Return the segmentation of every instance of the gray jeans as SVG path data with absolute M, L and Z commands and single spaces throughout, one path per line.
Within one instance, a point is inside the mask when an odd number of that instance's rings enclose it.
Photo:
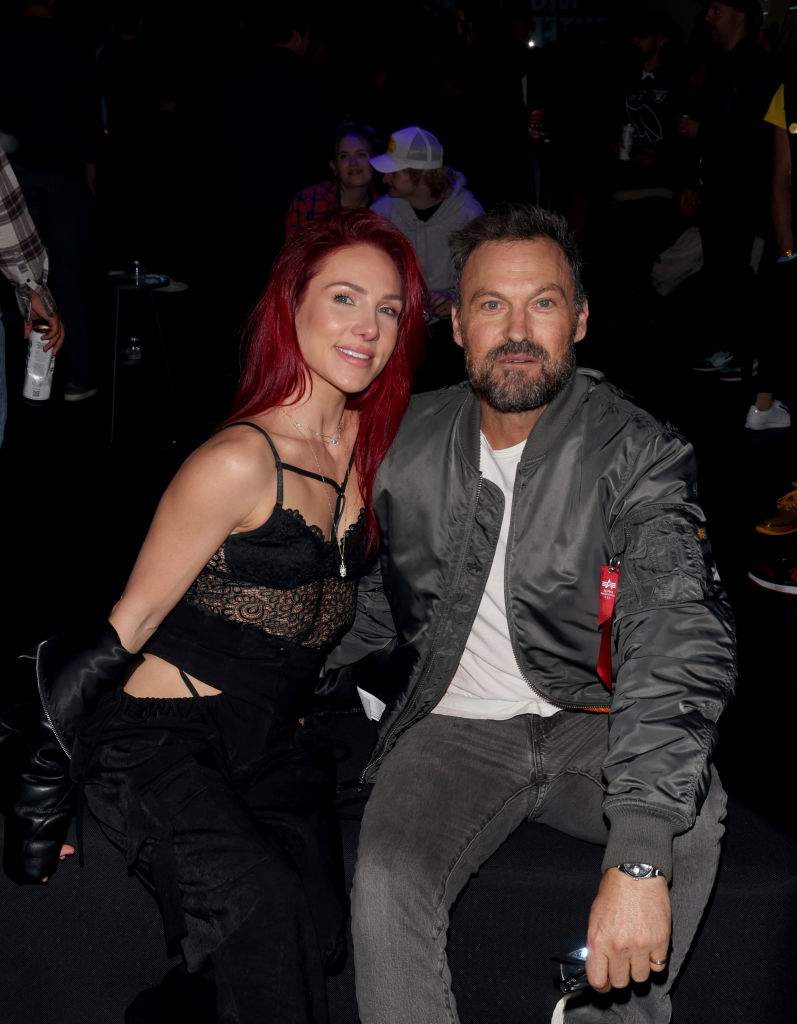
M 358 1005 L 362 1024 L 451 1024 L 459 1022 L 445 950 L 450 908 L 470 878 L 522 821 L 542 822 L 572 836 L 606 845 L 607 829 L 601 810 L 603 791 L 600 767 L 607 748 L 608 716 L 561 713 L 547 719 L 529 715 L 503 721 L 476 721 L 432 714 L 409 729 L 386 758 L 364 813 L 352 899 L 352 916 Z M 712 887 L 718 864 L 726 797 L 716 776 L 695 827 L 674 841 L 672 949 L 665 983 L 643 987 L 641 993 L 602 1007 L 571 1002 L 564 1017 L 568 1024 L 621 1021 L 625 1024 L 664 1024 L 671 1019 L 669 990 L 693 940 Z M 584 908 L 585 931 L 589 907 Z

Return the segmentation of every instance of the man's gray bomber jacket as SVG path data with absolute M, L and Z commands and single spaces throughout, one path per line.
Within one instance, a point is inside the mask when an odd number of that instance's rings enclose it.
M 505 592 L 509 634 L 519 669 L 531 688 L 569 713 L 610 709 L 604 810 L 611 826 L 604 866 L 632 861 L 656 864 L 671 878 L 671 838 L 689 828 L 705 795 L 719 716 L 735 684 L 734 625 L 713 561 L 696 492 L 693 450 L 686 440 L 634 405 L 596 371 L 580 370 L 544 412 L 526 444 L 516 476 L 507 549 Z M 479 468 L 480 405 L 468 384 L 415 397 L 374 483 L 374 505 L 382 533 L 381 570 L 361 584 L 357 622 L 329 662 L 334 668 L 381 649 L 390 656 L 377 659 L 381 693 L 388 678 L 394 694 L 383 717 L 376 750 L 362 778 L 371 781 L 382 758 L 404 730 L 434 709 L 456 670 L 483 593 L 499 535 L 504 502 L 500 489 L 482 477 Z M 596 676 L 601 635 L 597 625 L 601 568 L 615 558 L 620 565 L 612 632 L 613 684 L 611 694 Z

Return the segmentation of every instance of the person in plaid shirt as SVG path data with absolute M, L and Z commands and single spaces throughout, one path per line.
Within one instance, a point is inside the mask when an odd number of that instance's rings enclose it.
M 373 170 L 369 162 L 376 147 L 373 134 L 367 126 L 354 122 L 347 122 L 338 128 L 333 141 L 333 157 L 329 162 L 335 176 L 333 180 L 310 186 L 298 192 L 292 201 L 286 217 L 286 241 L 310 222 L 338 208 L 367 208 L 380 196 L 373 182 Z
M 0 148 L 0 271 L 14 286 L 19 308 L 25 323 L 24 336 L 29 336 L 33 316 L 46 319 L 50 325 L 49 342 L 45 349 L 57 353 L 62 346 L 65 332 L 53 298 L 47 286 L 48 268 L 47 255 L 30 217 L 22 192 L 4 151 Z M 5 370 L 4 328 L 0 317 L 0 445 L 3 439 L 7 412 L 7 396 Z

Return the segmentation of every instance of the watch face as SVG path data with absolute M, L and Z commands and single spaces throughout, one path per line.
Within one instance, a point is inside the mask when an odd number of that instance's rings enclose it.
M 653 877 L 660 873 L 652 865 L 640 863 L 625 863 L 618 866 L 620 870 L 636 879 Z

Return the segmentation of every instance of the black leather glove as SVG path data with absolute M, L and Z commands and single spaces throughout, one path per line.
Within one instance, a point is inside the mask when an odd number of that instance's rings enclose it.
M 126 651 L 109 622 L 98 629 L 60 635 L 43 642 L 34 654 L 20 658 L 24 677 L 22 700 L 7 712 L 0 723 L 0 748 L 3 758 L 3 810 L 5 817 L 3 868 L 8 877 L 19 884 L 40 882 L 54 873 L 76 803 L 76 788 L 70 777 L 71 750 L 79 728 L 96 707 L 103 694 L 119 685 L 139 656 Z

